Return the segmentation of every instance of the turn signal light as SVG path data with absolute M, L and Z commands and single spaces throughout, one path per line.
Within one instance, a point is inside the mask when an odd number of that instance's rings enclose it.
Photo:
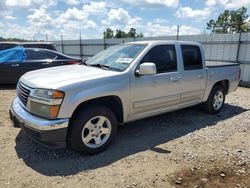
M 64 98 L 64 93 L 60 91 L 53 91 L 53 98 L 56 99 Z

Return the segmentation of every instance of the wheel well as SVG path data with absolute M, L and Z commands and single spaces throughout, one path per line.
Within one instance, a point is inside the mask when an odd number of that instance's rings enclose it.
M 226 95 L 228 93 L 229 85 L 229 81 L 227 80 L 223 80 L 218 82 L 217 82 L 213 85 L 216 86 L 221 86 L 225 89 Z
M 123 108 L 122 103 L 120 98 L 116 96 L 104 96 L 106 97 L 102 97 L 85 101 L 79 105 L 78 106 L 74 111 L 72 116 L 71 119 L 75 118 L 74 117 L 78 112 L 80 110 L 84 107 L 90 105 L 102 105 L 110 109 L 115 115 L 119 123 L 122 123 L 123 121 Z

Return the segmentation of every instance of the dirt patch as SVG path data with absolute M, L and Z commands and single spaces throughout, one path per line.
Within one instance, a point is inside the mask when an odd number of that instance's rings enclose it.
M 8 111 L 12 100 L 15 95 L 15 86 L 0 87 L 0 187 L 106 187 L 174 187 L 207 187 L 212 188 L 223 187 L 227 188 L 234 187 L 249 187 L 250 175 L 249 169 L 250 157 L 250 89 L 240 87 L 237 91 L 227 96 L 226 103 L 221 113 L 217 115 L 206 114 L 201 108 L 195 107 L 169 113 L 124 125 L 119 128 L 117 138 L 112 146 L 104 152 L 93 156 L 82 156 L 68 149 L 52 150 L 46 148 L 28 138 L 20 129 L 16 129 L 11 126 Z M 181 180 L 181 185 L 175 182 Z
M 193 167 L 189 169 L 184 169 L 177 172 L 173 175 L 171 177 L 172 185 L 176 187 L 183 187 L 204 188 L 208 188 L 223 187 L 227 188 L 234 187 L 249 187 L 250 183 L 249 172 L 246 171 L 250 168 L 246 164 L 238 166 L 225 166 L 226 162 L 227 161 L 220 161 L 220 163 L 217 162 L 212 164 L 205 164 L 204 163 L 203 168 L 197 167 Z

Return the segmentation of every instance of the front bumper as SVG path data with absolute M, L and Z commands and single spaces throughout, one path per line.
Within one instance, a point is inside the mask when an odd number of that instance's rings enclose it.
M 21 127 L 24 132 L 33 139 L 46 146 L 50 148 L 58 148 L 65 147 L 66 145 L 66 141 L 67 131 L 69 120 L 68 118 L 64 119 L 50 120 L 41 118 L 33 115 L 26 111 L 20 104 L 20 100 L 16 97 L 13 101 L 10 110 L 10 119 L 12 120 L 14 127 Z

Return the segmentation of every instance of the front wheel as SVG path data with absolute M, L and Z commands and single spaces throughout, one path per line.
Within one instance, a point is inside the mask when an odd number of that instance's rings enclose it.
M 223 87 L 221 86 L 214 86 L 210 94 L 208 99 L 204 105 L 205 105 L 205 109 L 208 113 L 212 114 L 216 114 L 220 112 L 223 107 L 225 99 L 225 91 Z
M 83 109 L 75 116 L 69 128 L 68 142 L 73 149 L 78 152 L 84 154 L 95 154 L 100 152 L 106 149 L 110 145 L 114 138 L 116 134 L 117 130 L 117 121 L 115 116 L 113 112 L 109 109 L 103 106 L 91 106 Z

